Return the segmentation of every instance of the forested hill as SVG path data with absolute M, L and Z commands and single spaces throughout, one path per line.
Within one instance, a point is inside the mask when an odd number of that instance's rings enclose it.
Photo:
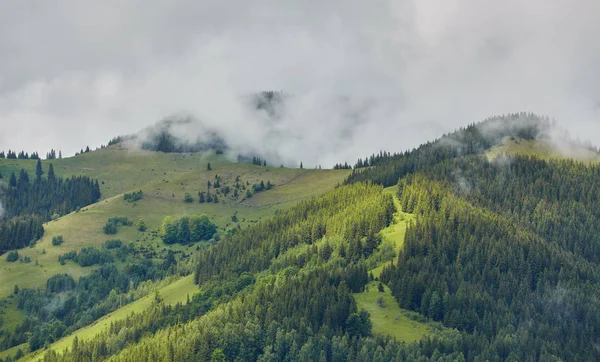
M 246 203 L 254 197 L 276 202 L 312 191 L 318 178 L 333 173 L 339 182 L 351 172 L 345 164 L 336 170 L 314 170 L 315 180 L 290 187 L 281 180 L 241 201 L 223 188 L 251 191 L 248 175 L 236 176 L 241 168 L 254 175 L 287 176 L 292 184 L 307 171 L 273 168 L 262 165 L 227 165 L 215 162 L 211 168 L 99 203 L 85 217 L 91 218 L 109 204 L 118 202 L 119 210 L 152 209 L 154 221 L 149 231 L 126 234 L 146 240 L 127 244 L 114 237 L 96 247 L 70 251 L 58 257 L 62 262 L 95 263 L 102 265 L 77 281 L 66 272 L 49 278 L 45 289 L 22 288 L 11 296 L 27 318 L 15 330 L 0 336 L 3 346 L 33 351 L 23 360 L 66 361 L 484 361 L 600 361 L 600 225 L 600 163 L 531 155 L 497 153 L 491 158 L 488 151 L 508 138 L 535 143 L 553 126 L 545 118 L 524 113 L 488 119 L 401 154 L 382 153 L 359 161 L 343 185 L 327 184 L 328 191 L 309 196 L 240 226 L 259 206 Z M 167 205 L 165 199 L 200 210 L 216 210 L 212 215 L 160 214 L 153 205 Z M 106 230 L 120 234 L 133 223 L 126 217 L 108 218 Z M 206 209 L 206 192 L 218 194 L 220 201 Z M 197 198 L 189 190 L 202 186 Z M 167 197 L 159 193 L 169 186 Z M 186 195 L 178 201 L 176 191 Z
M 353 172 L 345 182 L 350 183 L 368 180 L 386 186 L 395 185 L 400 177 L 429 168 L 445 160 L 476 154 L 482 154 L 494 146 L 500 145 L 505 137 L 519 138 L 525 140 L 533 140 L 544 137 L 548 132 L 552 125 L 548 118 L 529 113 L 517 113 L 504 116 L 493 117 L 458 130 L 433 141 L 424 144 L 410 151 L 392 154 L 384 152 L 357 161 Z

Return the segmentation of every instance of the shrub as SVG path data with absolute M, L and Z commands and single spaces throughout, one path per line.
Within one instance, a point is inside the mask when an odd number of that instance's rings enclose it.
M 83 248 L 76 257 L 74 261 L 77 261 L 80 266 L 84 267 L 93 265 L 98 264 L 102 265 L 109 262 L 113 261 L 112 257 L 108 251 L 102 251 L 94 247 L 90 247 L 86 248 Z
M 55 246 L 61 245 L 64 241 L 63 236 L 61 235 L 57 235 L 52 238 L 52 245 Z
M 143 218 L 139 218 L 136 223 L 136 227 L 139 231 L 143 232 L 147 230 L 147 227 Z
M 102 251 L 95 247 L 89 247 L 87 248 L 82 248 L 80 252 L 78 253 L 74 250 L 62 255 L 58 257 L 59 262 L 64 265 L 66 260 L 72 260 L 76 262 L 83 267 L 89 266 L 97 264 L 103 265 L 113 261 L 111 254 L 107 251 Z
M 107 222 L 103 227 L 103 229 L 104 233 L 108 235 L 112 235 L 117 233 L 117 226 L 116 224 L 111 222 Z
M 47 281 L 47 290 L 54 293 L 59 293 L 65 291 L 71 290 L 75 288 L 75 282 L 72 276 L 69 274 L 63 273 L 65 274 L 57 274 L 51 277 Z
M 113 249 L 121 247 L 123 244 L 121 240 L 119 239 L 112 239 L 114 240 L 109 240 L 105 241 L 104 245 L 106 249 Z
M 205 241 L 210 239 L 216 232 L 216 225 L 205 215 L 191 215 L 189 216 L 185 216 L 175 221 L 173 221 L 171 217 L 165 217 L 165 218 L 161 227 L 160 235 L 165 243 L 170 244 L 177 243 L 186 244 L 190 242 Z
M 16 262 L 19 258 L 19 256 L 18 251 L 14 250 L 9 252 L 8 251 L 6 258 L 7 262 Z
M 140 189 L 139 191 L 130 193 L 125 193 L 124 196 L 124 200 L 128 202 L 134 202 L 142 199 L 143 197 L 143 193 Z
M 116 234 L 118 230 L 118 226 L 120 225 L 127 226 L 132 226 L 133 222 L 126 217 L 113 217 L 108 219 L 107 223 L 103 226 L 103 230 L 105 234 L 110 235 Z
M 58 261 L 59 261 L 61 265 L 65 265 L 66 260 L 75 260 L 77 256 L 77 252 L 74 250 L 58 256 Z
M 193 199 L 191 195 L 191 194 L 186 192 L 184 198 L 184 202 L 187 203 L 193 203 L 194 200 Z

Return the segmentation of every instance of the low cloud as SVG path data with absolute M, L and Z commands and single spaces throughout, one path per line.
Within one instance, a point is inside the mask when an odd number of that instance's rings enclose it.
M 216 1 L 146 1 L 85 3 L 65 0 L 56 2 L 0 3 L 0 80 L 0 148 L 44 152 L 54 147 L 69 156 L 86 145 L 96 146 L 119 134 L 133 133 L 170 115 L 190 115 L 207 127 L 219 130 L 232 144 L 259 149 L 289 163 L 302 161 L 309 166 L 354 160 L 380 150 L 403 151 L 464 125 L 498 114 L 529 110 L 553 117 L 574 136 L 600 145 L 600 43 L 596 38 L 600 25 L 597 21 L 600 5 L 596 0 L 508 2 L 464 0 L 445 2 L 408 0 L 375 2 L 347 1 L 318 2 L 314 1 L 233 1 L 226 4 Z M 281 90 L 290 97 L 274 122 L 270 115 L 248 109 L 248 95 L 263 90 Z

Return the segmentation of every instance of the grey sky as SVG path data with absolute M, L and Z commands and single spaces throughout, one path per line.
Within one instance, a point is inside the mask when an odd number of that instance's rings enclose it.
M 231 143 L 278 153 L 284 160 L 303 160 L 306 165 L 330 165 L 339 160 L 352 161 L 382 148 L 392 151 L 404 150 L 460 126 L 497 114 L 526 110 L 550 116 L 579 137 L 600 145 L 600 2 L 596 0 L 561 1 L 557 0 L 507 1 L 468 0 L 324 1 L 51 1 L 0 1 L 0 149 L 36 150 L 43 154 L 52 146 L 70 154 L 87 145 L 98 146 L 114 135 L 134 132 L 170 114 L 189 113 L 224 132 Z M 267 126 L 261 115 L 250 114 L 243 104 L 244 94 L 267 89 L 283 90 L 294 96 L 279 123 Z

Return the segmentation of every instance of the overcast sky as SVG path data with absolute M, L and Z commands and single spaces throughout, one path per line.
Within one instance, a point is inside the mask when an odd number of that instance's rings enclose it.
M 503 0 L 399 0 L 205 1 L 53 1 L 9 0 L 0 2 L 0 149 L 36 150 L 43 154 L 53 146 L 68 155 L 87 145 L 98 146 L 115 135 L 134 132 L 170 114 L 191 114 L 225 133 L 230 142 L 278 152 L 282 158 L 327 165 L 340 160 L 352 161 L 380 149 L 401 151 L 453 129 L 495 114 L 526 110 L 550 116 L 576 136 L 600 144 L 600 0 Z M 279 124 L 266 124 L 260 115 L 249 113 L 241 100 L 249 93 L 269 89 L 282 90 L 294 96 Z

